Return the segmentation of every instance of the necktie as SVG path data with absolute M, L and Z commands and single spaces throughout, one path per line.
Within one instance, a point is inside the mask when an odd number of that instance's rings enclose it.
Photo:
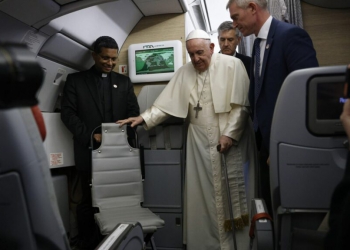
M 257 131 L 258 127 L 257 111 L 256 106 L 258 94 L 259 94 L 261 85 L 260 78 L 260 44 L 261 38 L 256 38 L 254 42 L 255 58 L 255 64 L 254 83 L 254 116 L 253 123 L 254 131 Z

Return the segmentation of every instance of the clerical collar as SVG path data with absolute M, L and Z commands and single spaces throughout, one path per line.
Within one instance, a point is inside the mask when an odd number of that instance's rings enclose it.
M 92 68 L 92 72 L 97 76 L 103 78 L 108 77 L 110 73 L 106 73 L 98 71 L 95 67 L 94 65 Z

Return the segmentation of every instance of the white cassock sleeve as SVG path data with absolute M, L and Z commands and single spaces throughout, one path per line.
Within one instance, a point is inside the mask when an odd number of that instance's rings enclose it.
M 233 139 L 235 143 L 238 143 L 243 133 L 246 128 L 247 121 L 249 118 L 249 111 L 247 107 L 236 104 L 231 104 L 232 108 L 229 114 L 227 123 L 225 129 L 224 129 L 222 134 L 229 137 Z
M 152 107 L 148 109 L 140 115 L 143 119 L 144 120 L 143 127 L 146 129 L 144 130 L 148 130 L 152 128 L 166 120 L 166 119 L 170 117 L 170 115 L 162 111 L 158 108 L 154 106 L 150 106 Z

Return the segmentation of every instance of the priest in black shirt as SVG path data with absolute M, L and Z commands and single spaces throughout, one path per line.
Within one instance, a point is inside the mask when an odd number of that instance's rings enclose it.
M 73 135 L 74 147 L 75 166 L 81 182 L 82 194 L 82 199 L 77 208 L 77 220 L 80 240 L 81 244 L 80 248 L 89 249 L 94 249 L 99 242 L 96 238 L 96 226 L 94 221 L 90 187 L 91 179 L 91 155 L 90 144 L 92 131 L 102 123 L 115 122 L 122 119 L 139 115 L 139 108 L 136 96 L 134 92 L 133 85 L 128 77 L 112 71 L 116 64 L 118 53 L 118 46 L 116 42 L 113 38 L 106 36 L 101 36 L 94 42 L 92 56 L 95 63 L 89 70 L 71 74 L 69 74 L 64 88 L 61 106 L 61 118 L 63 122 Z M 101 133 L 93 134 L 94 142 L 101 143 Z

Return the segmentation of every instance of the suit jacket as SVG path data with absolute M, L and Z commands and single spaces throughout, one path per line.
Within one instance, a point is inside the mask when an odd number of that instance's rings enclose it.
M 240 59 L 243 63 L 247 72 L 249 79 L 250 77 L 250 69 L 251 61 L 251 57 L 241 54 L 240 54 L 236 52 L 236 57 Z
M 92 131 L 103 123 L 103 111 L 97 86 L 97 78 L 91 67 L 90 70 L 69 74 L 66 82 L 64 88 L 61 106 L 61 118 L 63 122 L 73 135 L 75 164 L 78 170 L 91 171 L 91 157 L 90 144 Z M 128 77 L 111 71 L 111 85 L 110 87 L 112 99 L 112 116 L 114 121 L 139 115 L 139 108 L 136 96 L 131 81 Z
M 262 138 L 262 146 L 269 151 L 270 134 L 272 119 L 276 101 L 281 87 L 288 74 L 296 70 L 313 67 L 318 67 L 318 63 L 312 41 L 306 31 L 294 25 L 279 21 L 273 18 L 269 31 L 266 43 L 261 73 L 261 87 L 257 97 L 257 101 L 255 105 L 254 88 L 255 90 L 254 67 L 254 62 L 251 67 L 249 96 L 249 100 L 252 108 L 252 116 L 253 118 L 256 111 L 260 131 Z M 255 51 L 253 49 L 252 58 L 255 58 Z

